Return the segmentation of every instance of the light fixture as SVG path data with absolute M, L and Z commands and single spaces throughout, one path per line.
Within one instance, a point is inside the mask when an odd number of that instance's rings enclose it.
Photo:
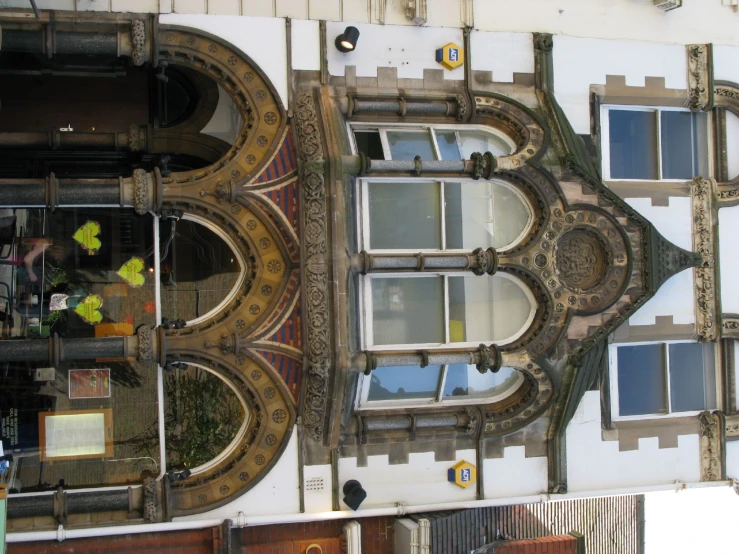
M 344 496 L 343 500 L 346 505 L 354 511 L 356 511 L 367 496 L 366 492 L 357 480 L 349 480 L 344 484 L 343 489 Z
M 338 50 L 343 53 L 354 51 L 360 34 L 359 30 L 353 26 L 348 26 L 342 34 L 336 37 L 335 45 Z

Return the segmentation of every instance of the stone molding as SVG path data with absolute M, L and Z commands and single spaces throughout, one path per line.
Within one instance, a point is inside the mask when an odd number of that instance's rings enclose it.
M 712 44 L 705 44 L 703 45 L 686 45 L 687 61 L 687 72 L 689 91 L 689 98 L 688 105 L 692 111 L 710 111 L 713 107 L 713 96 L 714 92 L 713 83 L 713 67 Z
M 691 205 L 693 216 L 693 250 L 702 257 L 701 263 L 694 269 L 695 283 L 695 298 L 696 338 L 700 341 L 717 340 L 719 333 L 718 324 L 719 300 L 716 290 L 717 283 L 715 257 L 717 226 L 716 190 L 717 186 L 715 180 L 696 177 L 691 183 Z
M 725 456 L 724 447 L 725 441 L 724 436 L 726 426 L 722 412 L 714 412 L 704 411 L 699 415 L 700 429 L 700 457 L 701 481 L 719 481 L 725 479 Z

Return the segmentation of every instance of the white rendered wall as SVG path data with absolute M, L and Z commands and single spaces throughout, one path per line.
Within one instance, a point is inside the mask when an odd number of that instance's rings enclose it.
M 435 461 L 434 452 L 420 453 L 411 453 L 407 464 L 390 465 L 388 455 L 368 456 L 368 463 L 366 467 L 357 467 L 356 458 L 344 458 L 339 460 L 338 474 L 340 487 L 348 480 L 357 479 L 368 494 L 360 509 L 387 507 L 394 507 L 399 501 L 409 505 L 417 505 L 474 500 L 476 496 L 476 489 L 474 485 L 462 488 L 447 481 L 447 470 L 460 461 L 465 460 L 474 465 L 476 458 L 475 449 L 456 451 L 456 461 Z M 347 510 L 342 500 L 341 508 Z
M 739 236 L 739 206 L 719 208 L 718 214 L 719 248 L 719 265 L 721 284 L 721 304 L 723 313 L 739 313 L 739 291 L 735 285 L 736 277 L 739 271 L 739 249 L 736 244 Z
M 228 16 L 182 15 L 173 13 L 159 16 L 160 25 L 175 25 L 199 29 L 227 41 L 247 55 L 257 64 L 274 86 L 282 101 L 283 105 L 287 106 L 286 28 L 284 19 Z
M 727 111 L 726 114 L 727 151 L 728 165 L 728 175 L 730 179 L 734 179 L 735 177 L 739 177 L 739 118 L 733 114 Z
M 547 457 L 525 457 L 525 446 L 516 446 L 503 449 L 505 455 L 501 458 L 487 459 L 483 460 L 484 468 L 484 494 L 486 499 L 504 498 L 522 496 L 529 496 L 546 493 L 548 485 Z
M 734 440 L 732 441 L 726 441 L 726 477 L 732 479 L 739 479 L 739 441 Z
M 687 269 L 674 276 L 661 287 L 655 296 L 651 299 L 629 319 L 629 325 L 654 325 L 656 316 L 673 316 L 673 324 L 691 324 L 695 322 L 694 287 L 693 270 Z M 664 237 L 675 245 L 689 251 L 692 251 L 692 221 L 690 197 L 670 197 L 668 207 L 652 206 L 650 198 L 625 198 L 627 202 L 652 223 Z
M 533 35 L 529 33 L 475 32 L 471 34 L 472 70 L 492 71 L 493 82 L 513 82 L 513 73 L 534 73 Z
M 724 81 L 739 82 L 739 47 L 735 46 L 730 46 L 718 44 L 714 44 L 713 49 L 714 79 L 718 81 Z
M 332 472 L 330 463 L 325 465 L 307 466 L 303 466 L 304 482 L 304 501 L 305 511 L 309 513 L 324 512 L 329 512 L 333 510 L 332 497 Z M 323 490 L 308 490 L 307 484 L 313 479 L 320 479 L 323 483 Z
M 569 492 L 582 492 L 670 484 L 676 482 L 700 482 L 699 438 L 697 434 L 678 436 L 678 448 L 658 448 L 658 437 L 639 439 L 639 449 L 630 451 L 619 451 L 619 441 L 602 441 L 601 429 L 600 392 L 596 391 L 587 391 L 567 429 L 567 464 Z
M 435 60 L 435 49 L 452 42 L 463 47 L 463 35 L 461 29 L 370 25 L 356 25 L 360 33 L 356 50 L 348 53 L 341 53 L 334 46 L 335 38 L 343 32 L 346 26 L 342 23 L 327 22 L 327 53 L 329 74 L 337 76 L 343 76 L 347 65 L 356 66 L 356 76 L 361 77 L 377 77 L 377 67 L 396 67 L 398 78 L 415 78 L 422 79 L 424 69 L 444 69 Z M 452 71 L 444 70 L 444 78 L 451 80 L 464 80 L 464 70 L 463 66 Z
M 291 20 L 292 31 L 291 33 L 292 55 L 292 67 L 296 70 L 311 70 L 315 71 L 320 70 L 320 38 L 319 25 L 318 21 L 302 20 Z
M 687 89 L 685 46 L 679 45 L 658 44 L 647 42 L 630 42 L 611 40 L 585 39 L 563 36 L 554 36 L 553 61 L 555 96 L 576 132 L 582 134 L 590 134 L 590 104 L 589 99 L 590 85 L 606 85 L 606 75 L 624 75 L 627 86 L 645 87 L 645 77 L 665 77 L 665 88 Z
M 225 518 L 235 519 L 240 511 L 248 516 L 253 515 L 291 514 L 299 513 L 300 504 L 299 495 L 298 462 L 298 450 L 297 431 L 294 430 L 285 450 L 280 458 L 270 471 L 264 475 L 263 479 L 249 491 L 231 502 L 219 508 L 199 514 L 174 518 L 173 521 L 180 521 Z

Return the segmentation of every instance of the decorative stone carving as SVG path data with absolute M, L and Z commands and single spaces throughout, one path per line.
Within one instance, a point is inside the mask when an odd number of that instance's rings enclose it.
M 712 95 L 713 91 L 712 80 L 712 55 L 711 44 L 705 45 L 687 45 L 688 76 L 689 94 L 689 106 L 692 111 L 709 111 L 713 106 L 713 102 Z
M 717 481 L 723 479 L 723 443 L 721 435 L 722 431 L 722 424 L 720 414 L 713 412 L 703 411 L 699 417 L 700 426 L 701 474 L 701 481 Z
M 140 66 L 144 64 L 146 56 L 145 55 L 145 25 L 143 21 L 139 20 L 133 21 L 131 26 L 132 48 L 132 60 L 135 66 Z
M 133 123 L 129 128 L 128 135 L 128 147 L 131 152 L 140 152 L 145 150 L 147 141 L 146 138 L 146 127 L 134 125 Z
M 591 290 L 601 282 L 605 274 L 605 269 L 608 262 L 608 254 L 603 244 L 595 234 L 582 230 L 573 230 L 562 236 L 557 245 L 556 252 L 556 268 L 561 280 L 568 288 L 579 291 Z
M 473 255 L 475 262 L 475 266 L 473 270 L 475 275 L 480 276 L 487 274 L 492 275 L 498 270 L 498 256 L 496 251 L 492 248 L 484 249 L 478 248 L 473 251 Z
M 722 338 L 739 340 L 739 314 L 722 314 Z
M 135 169 L 132 174 L 133 194 L 134 208 L 137 214 L 144 215 L 149 211 L 150 200 L 149 195 L 149 179 L 147 173 L 144 169 Z
M 696 334 L 699 341 L 717 340 L 718 332 L 716 323 L 718 311 L 717 304 L 718 300 L 715 288 L 715 228 L 717 217 L 715 210 L 715 181 L 708 179 L 697 177 L 693 180 L 691 188 L 693 219 L 693 250 L 702 256 L 702 263 L 695 269 L 696 311 Z
M 151 363 L 154 359 L 154 353 L 153 332 L 151 328 L 142 324 L 137 330 L 138 346 L 137 361 L 140 363 Z
M 553 42 L 552 35 L 547 33 L 534 33 L 534 49 L 543 52 L 551 52 L 553 48 Z
M 469 120 L 470 115 L 470 109 L 468 100 L 466 96 L 461 94 L 456 95 L 457 109 L 457 120 L 461 122 Z
M 476 354 L 477 361 L 475 365 L 478 371 L 483 374 L 490 370 L 493 373 L 497 373 L 500 369 L 501 360 L 498 348 L 495 344 L 488 345 L 480 344 Z
M 158 519 L 157 512 L 157 481 L 152 477 L 147 477 L 144 481 L 142 486 L 143 496 L 143 517 L 147 523 L 156 523 Z
M 324 154 L 319 131 L 320 127 L 313 98 L 308 92 L 298 95 L 295 104 L 295 118 L 299 149 L 300 169 L 302 186 L 303 214 L 305 223 L 304 252 L 306 259 L 304 266 L 304 283 L 306 296 L 307 356 L 306 376 L 307 380 L 302 417 L 305 430 L 312 439 L 319 442 L 323 441 L 327 402 L 329 394 L 329 369 L 331 361 L 329 327 L 330 323 L 328 290 L 329 276 L 327 256 L 327 233 L 326 224 L 327 216 L 324 168 Z
M 726 438 L 734 438 L 739 437 L 739 414 L 734 414 L 725 416 L 725 430 Z

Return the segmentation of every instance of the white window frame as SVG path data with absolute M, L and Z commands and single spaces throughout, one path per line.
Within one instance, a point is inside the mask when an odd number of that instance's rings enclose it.
M 657 113 L 671 111 L 692 113 L 689 109 L 680 107 L 656 106 L 645 106 L 622 104 L 615 105 L 611 104 L 603 104 L 600 113 L 602 173 L 604 181 L 635 182 L 662 182 L 683 183 L 691 179 L 662 179 L 662 151 L 661 116 L 656 116 L 657 134 L 657 179 L 638 179 L 612 178 L 610 174 L 611 169 L 610 148 L 610 125 L 609 114 L 610 110 L 631 111 L 637 111 Z M 712 170 L 712 162 L 710 153 L 711 145 L 711 117 L 706 117 L 707 125 L 706 131 L 707 141 L 707 158 L 706 162 L 709 174 Z M 693 151 L 695 151 L 695 144 L 693 144 Z
M 445 388 L 448 369 L 450 364 L 442 364 L 436 396 L 429 399 L 398 399 L 369 401 L 368 397 L 371 386 L 371 375 L 363 376 L 359 382 L 359 388 L 355 403 L 355 410 L 378 410 L 392 408 L 394 409 L 433 406 L 456 405 L 474 405 L 495 403 L 506 398 L 517 391 L 525 381 L 523 373 L 515 368 L 517 372 L 517 381 L 510 391 L 492 396 L 471 398 L 463 397 L 442 397 Z
M 359 250 L 364 250 L 372 254 L 414 254 L 420 252 L 446 252 L 455 253 L 469 252 L 465 249 L 446 249 L 445 183 L 461 183 L 463 187 L 471 179 L 433 179 L 418 177 L 383 177 L 379 178 L 356 179 L 356 192 L 359 203 L 357 222 L 357 233 Z M 441 249 L 371 249 L 370 240 L 369 185 L 374 182 L 387 182 L 440 183 L 441 191 L 441 210 L 440 217 Z M 528 235 L 534 223 L 534 214 L 529 201 L 515 186 L 502 180 L 493 179 L 489 182 L 506 188 L 515 194 L 524 205 L 529 217 L 525 227 L 513 241 L 501 247 L 495 249 L 500 252 L 510 249 Z
M 628 421 L 670 418 L 692 416 L 700 414 L 702 410 L 682 412 L 672 412 L 671 407 L 671 387 L 669 371 L 669 345 L 674 344 L 698 343 L 693 340 L 666 340 L 662 341 L 632 342 L 612 343 L 609 347 L 609 380 L 611 411 L 611 417 L 613 421 Z M 665 367 L 663 369 L 665 376 L 668 414 L 645 414 L 625 416 L 619 415 L 618 365 L 618 347 L 642 346 L 646 345 L 659 345 L 664 347 L 666 351 Z M 717 382 L 715 393 L 717 406 L 719 401 Z M 713 371 L 715 372 L 715 344 L 714 347 L 714 364 Z M 706 349 L 710 343 L 706 343 L 701 346 Z
M 358 153 L 354 131 L 378 131 L 382 143 L 385 160 L 392 160 L 387 134 L 387 130 L 429 132 L 432 138 L 432 143 L 437 160 L 441 160 L 440 150 L 436 136 L 436 131 L 454 131 L 457 137 L 457 145 L 460 146 L 459 131 L 476 131 L 502 139 L 510 148 L 509 156 L 516 152 L 516 144 L 510 137 L 503 133 L 499 133 L 487 126 L 481 125 L 426 124 L 404 123 L 389 123 L 385 124 L 369 123 L 347 123 L 347 131 L 350 138 L 352 150 L 354 154 Z M 464 156 L 460 148 L 460 156 L 463 161 Z
M 470 277 L 471 273 L 459 272 L 442 273 L 430 272 L 405 272 L 387 273 L 383 272 L 366 275 L 360 282 L 360 292 L 362 299 L 362 323 L 361 328 L 363 349 L 371 349 L 375 351 L 411 350 L 430 349 L 440 351 L 463 348 L 478 347 L 481 341 L 463 342 L 450 342 L 448 282 L 448 277 Z M 409 279 L 430 278 L 439 278 L 443 278 L 444 288 L 444 307 L 445 343 L 437 343 L 375 345 L 373 341 L 372 318 L 373 311 L 371 281 L 377 278 L 405 278 Z M 495 344 L 502 345 L 513 342 L 522 336 L 530 327 L 536 314 L 537 304 L 532 292 L 526 285 L 516 278 L 503 272 L 499 272 L 492 276 L 473 277 L 479 279 L 491 279 L 497 277 L 504 278 L 516 283 L 524 292 L 531 306 L 526 322 L 518 332 L 510 337 L 495 342 Z

